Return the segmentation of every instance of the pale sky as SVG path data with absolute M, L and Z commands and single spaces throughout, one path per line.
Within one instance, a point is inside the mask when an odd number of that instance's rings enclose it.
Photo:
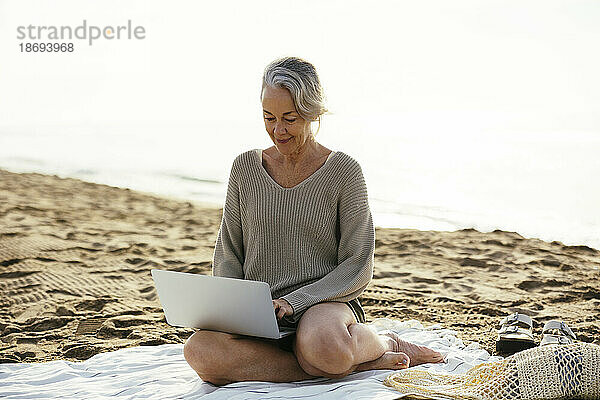
M 283 55 L 297 55 L 315 63 L 324 86 L 330 109 L 335 115 L 377 121 L 385 115 L 384 129 L 396 129 L 388 123 L 399 113 L 426 124 L 441 120 L 457 129 L 467 125 L 497 129 L 600 131 L 600 51 L 600 1 L 554 0 L 528 1 L 256 1 L 223 2 L 173 1 L 56 1 L 0 0 L 0 131 L 72 126 L 102 130 L 117 126 L 199 126 L 205 123 L 260 126 L 259 87 L 263 68 L 270 60 Z M 145 27 L 146 39 L 138 41 L 98 41 L 90 47 L 83 41 L 75 41 L 75 52 L 68 54 L 44 54 L 20 53 L 16 27 L 22 25 L 81 25 L 83 20 L 98 26 L 127 24 L 127 20 Z

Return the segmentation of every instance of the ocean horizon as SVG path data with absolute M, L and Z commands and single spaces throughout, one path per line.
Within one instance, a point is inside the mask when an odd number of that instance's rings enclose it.
M 471 228 L 485 232 L 499 230 L 517 232 L 525 237 L 600 248 L 600 189 L 596 179 L 600 174 L 600 162 L 596 156 L 600 145 L 600 135 L 593 132 L 461 132 L 453 132 L 444 139 L 424 131 L 409 135 L 364 129 L 355 121 L 342 123 L 343 118 L 333 118 L 326 132 L 320 132 L 316 139 L 332 150 L 344 151 L 360 163 L 367 182 L 370 204 L 376 227 L 447 231 Z M 224 203 L 228 175 L 233 159 L 243 151 L 271 146 L 263 127 L 251 124 L 236 131 L 256 131 L 252 136 L 236 135 L 231 145 L 232 136 L 219 134 L 217 126 L 179 128 L 167 134 L 160 128 L 139 130 L 131 129 L 124 133 L 113 129 L 103 133 L 96 130 L 49 128 L 45 130 L 0 129 L 0 168 L 15 172 L 36 172 L 74 178 L 217 206 Z M 354 140 L 346 140 L 350 129 Z M 216 132 L 208 136 L 200 131 Z

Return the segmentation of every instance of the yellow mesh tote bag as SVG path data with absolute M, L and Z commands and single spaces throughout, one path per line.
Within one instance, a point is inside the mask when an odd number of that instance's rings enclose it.
M 397 390 L 406 398 L 429 399 L 480 399 L 484 400 L 547 399 L 600 399 L 600 346 L 587 343 L 575 343 L 566 345 L 548 345 L 519 352 L 503 360 L 479 365 L 470 369 L 464 374 L 444 374 L 415 369 L 402 370 L 387 377 L 384 383 Z

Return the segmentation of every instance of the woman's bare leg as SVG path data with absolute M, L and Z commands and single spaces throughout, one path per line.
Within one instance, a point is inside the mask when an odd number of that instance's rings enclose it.
M 234 382 L 251 381 L 289 382 L 315 378 L 307 373 L 300 367 L 294 354 L 280 349 L 274 343 L 218 332 L 201 330 L 194 333 L 187 341 L 184 347 L 184 355 L 186 360 L 197 373 L 202 380 L 218 385 L 223 385 Z
M 290 382 L 318 377 L 341 378 L 352 372 L 373 369 L 399 369 L 425 362 L 441 362 L 442 356 L 430 349 L 405 342 L 391 334 L 379 335 L 364 324 L 357 323 L 353 314 L 346 304 L 331 302 L 315 305 L 305 312 L 299 324 L 294 345 L 294 353 L 281 350 L 275 343 L 224 333 L 202 330 L 195 333 L 188 339 L 184 347 L 184 355 L 187 361 L 203 380 L 218 385 L 242 381 Z
M 296 345 L 294 350 L 300 365 L 307 373 L 315 376 L 342 377 L 354 371 L 359 371 L 371 369 L 399 369 L 428 362 L 440 362 L 443 358 L 441 354 L 423 346 L 419 346 L 403 341 L 396 335 L 391 333 L 381 336 L 364 324 L 357 323 L 353 314 L 346 304 L 333 302 L 316 304 L 304 313 L 298 327 Z

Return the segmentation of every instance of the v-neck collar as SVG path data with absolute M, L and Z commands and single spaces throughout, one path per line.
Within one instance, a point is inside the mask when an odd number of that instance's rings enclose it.
M 262 163 L 262 157 L 263 149 L 257 149 L 252 153 L 255 153 L 258 165 L 263 174 L 270 183 L 279 189 L 289 191 L 298 188 L 302 186 L 316 177 L 322 173 L 330 163 L 331 159 L 337 155 L 338 151 L 332 151 L 322 166 L 321 166 L 314 172 L 302 181 L 296 185 L 292 187 L 288 188 L 282 186 L 273 179 L 268 173 L 264 167 Z

